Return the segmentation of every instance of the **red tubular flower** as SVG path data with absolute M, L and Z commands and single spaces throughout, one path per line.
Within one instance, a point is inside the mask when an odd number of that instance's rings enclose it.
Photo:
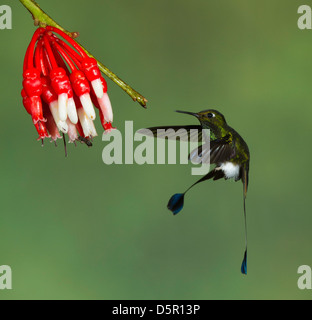
M 21 93 L 24 107 L 31 117 L 39 135 L 39 139 L 50 137 L 54 141 L 61 138 L 59 130 L 64 134 L 68 134 L 69 142 L 75 142 L 76 140 L 87 139 L 98 136 L 93 121 L 96 117 L 94 106 L 99 109 L 100 120 L 105 131 L 109 132 L 112 128 L 113 115 L 110 101 L 107 92 L 107 85 L 99 70 L 96 60 L 88 56 L 84 50 L 70 37 L 59 29 L 49 26 L 45 28 L 38 28 L 35 32 L 27 49 L 24 60 L 23 71 L 23 89 Z M 62 37 L 65 41 L 57 37 Z
M 107 93 L 107 85 L 105 80 L 101 75 L 100 79 L 102 84 L 103 90 L 103 94 L 101 98 L 100 99 L 97 95 L 97 100 L 101 110 L 102 110 L 104 116 L 106 121 L 110 123 L 113 122 L 113 115 L 111 103 L 109 97 Z
M 23 87 L 25 95 L 30 99 L 28 100 L 29 106 L 29 110 L 32 117 L 33 123 L 36 125 L 40 121 L 44 122 L 47 120 L 43 116 L 41 100 L 42 86 L 40 75 L 40 71 L 34 67 L 33 58 L 36 42 L 41 34 L 42 34 L 44 29 L 40 28 L 34 33 L 31 41 L 26 53 L 24 61 L 23 82 Z
M 106 82 L 102 76 L 101 78 L 103 85 L 103 97 L 99 100 L 92 89 L 91 92 L 91 98 L 94 105 L 99 111 L 101 123 L 106 133 L 108 133 L 114 129 L 111 124 L 113 119 L 113 116 L 110 102 L 107 93 L 107 86 Z
M 58 96 L 58 100 L 59 116 L 61 120 L 62 121 L 66 121 L 67 117 L 68 92 L 70 89 L 70 83 L 68 78 L 64 69 L 60 68 L 55 68 L 51 71 L 50 76 L 52 87 L 57 94 Z
M 45 122 L 46 120 L 43 116 L 41 100 L 40 95 L 41 97 L 42 91 L 42 85 L 40 77 L 40 74 L 38 70 L 34 68 L 30 69 L 26 69 L 26 70 L 23 74 L 24 79 L 23 82 L 23 87 L 28 98 L 29 98 L 30 102 L 30 110 L 33 121 L 34 125 L 35 124 L 39 121 L 41 121 Z
M 95 119 L 95 113 L 90 96 L 90 87 L 88 82 L 83 72 L 81 71 L 76 70 L 74 71 L 73 71 L 70 77 L 71 82 L 75 93 L 79 98 L 84 109 L 84 110 L 90 119 L 93 120 Z
M 51 136 L 48 133 L 45 123 L 38 121 L 35 125 L 35 127 L 39 135 L 39 138 L 36 140 L 42 140 L 42 142 L 45 138 L 49 138 Z
M 27 112 L 31 115 L 31 101 L 29 97 L 27 95 L 24 89 L 22 89 L 21 94 L 21 95 L 23 99 L 23 104 Z
M 113 129 L 111 122 L 107 122 L 105 119 L 104 115 L 101 109 L 100 110 L 100 119 L 103 127 L 106 133 L 108 133 L 115 129 L 114 127 Z
M 68 64 L 72 72 L 70 75 L 70 79 L 74 93 L 78 96 L 85 111 L 87 115 L 92 121 L 96 118 L 95 113 L 89 93 L 90 93 L 90 87 L 85 75 L 83 72 L 78 70 L 64 49 L 54 41 L 52 43 Z
M 97 61 L 93 58 L 87 57 L 85 57 L 82 62 L 81 65 L 82 69 L 84 72 L 88 80 L 90 81 L 94 91 L 96 95 L 99 99 L 103 97 L 103 88 L 102 83 L 100 77 L 101 77 L 101 73 L 97 65 Z
M 62 31 L 56 28 L 49 26 L 46 29 L 57 33 L 61 36 L 67 41 L 78 51 L 82 58 L 81 61 L 81 67 L 87 78 L 90 81 L 95 93 L 98 98 L 102 98 L 103 94 L 103 89 L 102 84 L 100 79 L 101 73 L 98 67 L 97 62 L 94 58 L 89 57 L 83 49 L 71 38 L 65 33 Z
M 63 133 L 67 133 L 68 129 L 66 122 L 62 121 L 59 116 L 58 100 L 58 96 L 57 95 L 54 91 L 52 87 L 50 79 L 47 77 L 43 77 L 42 80 L 42 89 L 43 87 L 42 94 L 42 98 L 45 103 L 49 106 L 50 111 L 57 126 L 59 130 L 63 132 Z
M 74 100 L 73 95 L 74 97 L 73 91 L 71 86 L 69 86 L 68 89 L 67 93 L 68 97 L 67 106 L 67 113 L 68 117 L 73 124 L 76 124 L 78 121 L 78 117 Z M 60 54 L 56 49 L 54 46 L 52 49 L 56 59 L 57 63 L 65 70 L 68 77 L 70 76 L 70 72 L 68 71 L 67 67 Z M 69 60 L 70 65 L 72 65 L 71 61 Z

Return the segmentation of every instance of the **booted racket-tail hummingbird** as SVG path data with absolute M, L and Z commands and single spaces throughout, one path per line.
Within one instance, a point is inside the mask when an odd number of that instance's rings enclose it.
M 188 136 L 186 138 L 189 142 L 192 130 L 197 129 L 199 133 L 204 129 L 210 129 L 210 146 L 208 149 L 205 144 L 201 145 L 190 153 L 189 158 L 193 163 L 201 163 L 206 158 L 210 159 L 210 164 L 216 165 L 209 173 L 196 182 L 183 193 L 179 193 L 172 196 L 168 204 L 168 209 L 172 211 L 175 216 L 178 213 L 183 209 L 185 194 L 193 187 L 199 183 L 210 179 L 217 180 L 224 178 L 225 180 L 234 178 L 235 182 L 241 180 L 243 184 L 243 201 L 245 229 L 245 249 L 243 261 L 241 267 L 241 272 L 247 275 L 247 232 L 246 209 L 246 199 L 248 184 L 249 167 L 250 155 L 248 146 L 241 136 L 232 128 L 227 123 L 223 115 L 216 110 L 211 109 L 195 113 L 183 111 L 177 111 L 175 112 L 191 115 L 199 119 L 200 125 L 178 126 L 164 126 L 148 128 L 146 131 L 144 129 L 139 132 L 149 136 L 151 132 L 154 137 L 163 138 L 157 134 L 163 130 L 173 129 L 170 134 L 162 137 L 175 140 L 180 129 L 184 129 Z

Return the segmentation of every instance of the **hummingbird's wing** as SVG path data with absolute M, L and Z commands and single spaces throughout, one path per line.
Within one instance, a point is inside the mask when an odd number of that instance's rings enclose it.
M 209 143 L 204 144 L 197 148 L 192 151 L 189 156 L 189 160 L 194 164 L 205 163 L 210 164 L 208 163 L 214 164 L 221 163 L 229 160 L 235 157 L 235 149 L 233 145 L 228 136 L 222 137 L 224 138 L 214 140 Z
M 138 130 L 137 133 L 147 136 L 164 139 L 196 142 L 202 142 L 202 127 L 199 125 L 188 125 L 186 126 L 164 126 L 154 127 L 143 129 Z

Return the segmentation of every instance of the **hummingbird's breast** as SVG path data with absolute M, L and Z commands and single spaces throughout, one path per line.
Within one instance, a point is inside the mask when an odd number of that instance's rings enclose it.
M 230 179 L 233 178 L 236 180 L 238 180 L 240 175 L 240 166 L 237 164 L 227 161 L 229 162 L 224 162 L 219 165 L 217 169 L 216 167 L 217 170 L 222 170 L 226 179 Z

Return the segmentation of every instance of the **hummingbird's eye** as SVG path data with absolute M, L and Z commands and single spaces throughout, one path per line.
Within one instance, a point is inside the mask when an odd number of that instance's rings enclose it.
M 213 113 L 209 113 L 207 114 L 208 118 L 213 118 L 215 115 Z

